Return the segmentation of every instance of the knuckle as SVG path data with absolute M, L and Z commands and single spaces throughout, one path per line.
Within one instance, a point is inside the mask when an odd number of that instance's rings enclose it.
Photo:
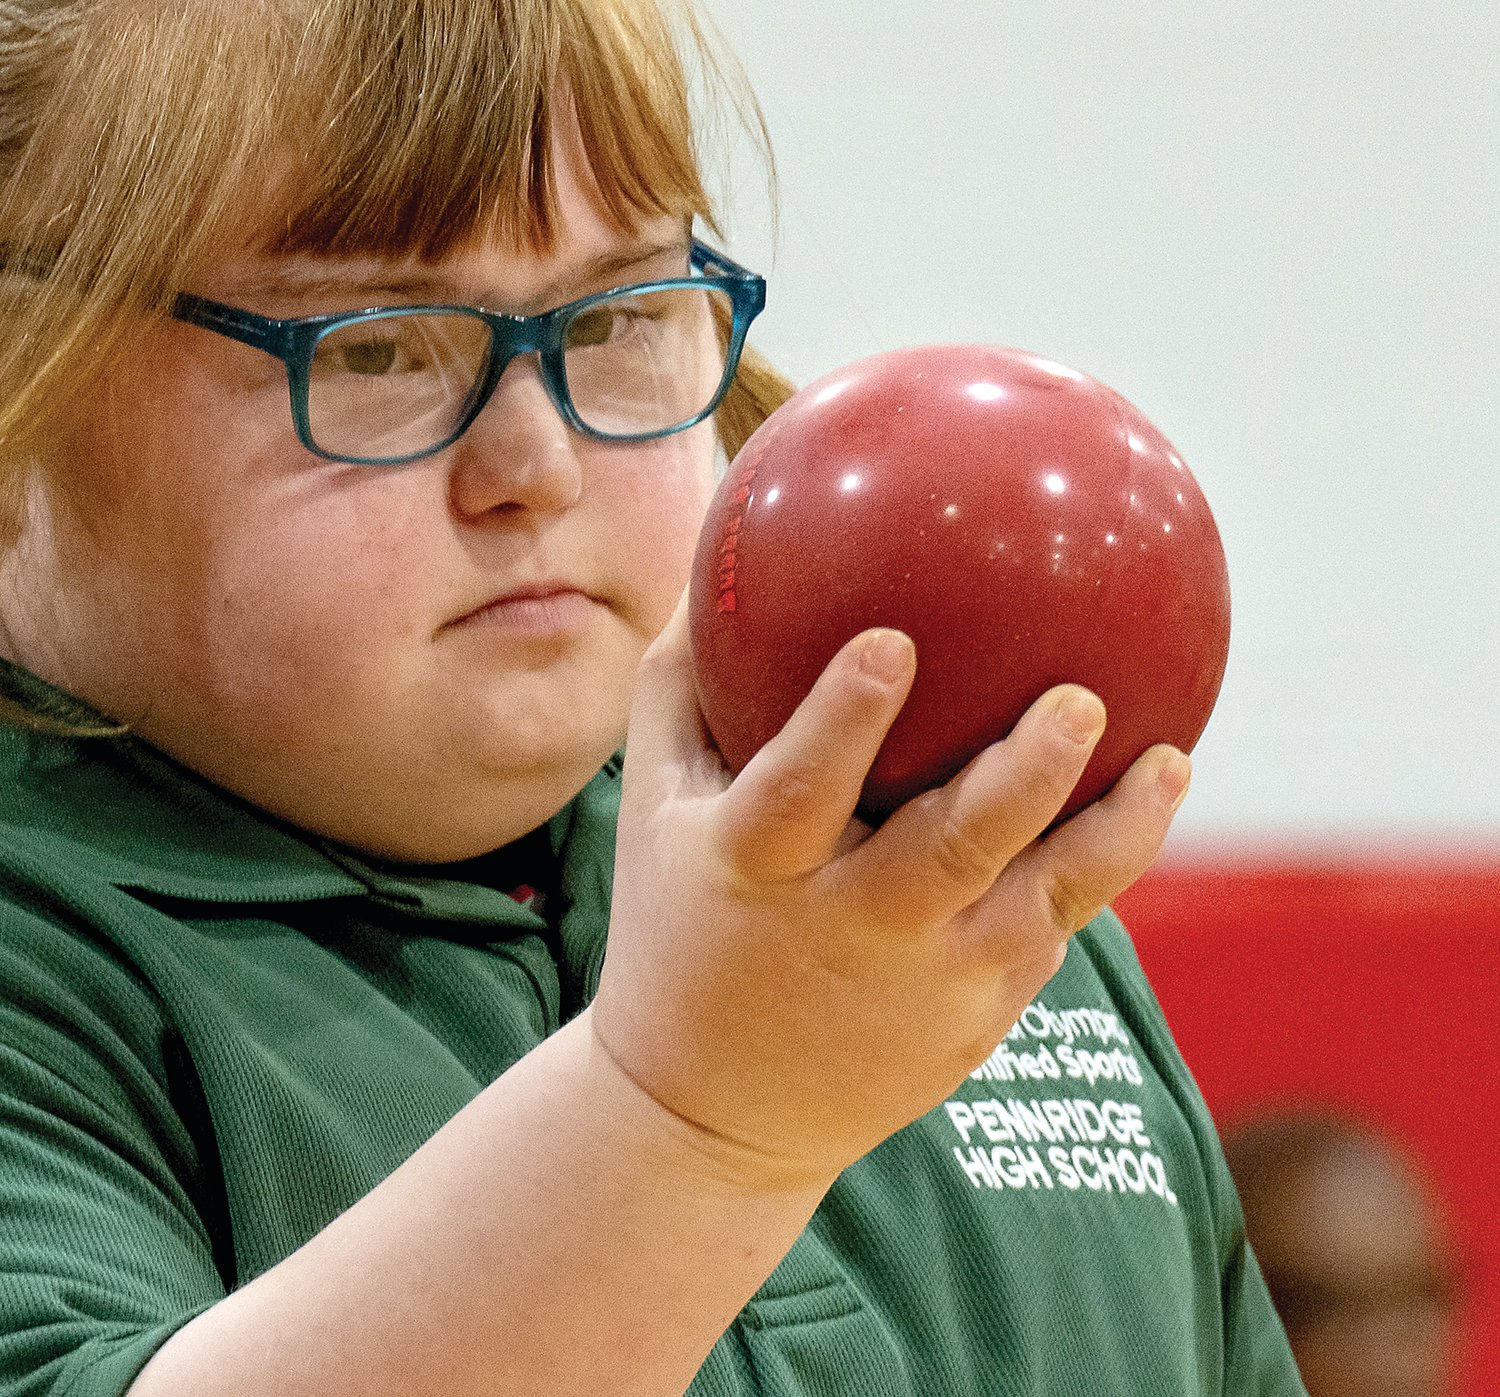
M 1058 869 L 1051 872 L 1041 883 L 1046 914 L 1059 931 L 1069 935 L 1081 928 L 1096 914 L 1097 905 L 1091 896 L 1084 890 L 1076 876 L 1068 870 Z
M 767 777 L 756 795 L 763 819 L 774 825 L 799 825 L 805 823 L 815 812 L 819 804 L 822 785 L 807 770 L 797 768 L 779 771 Z
M 1060 750 L 1048 753 L 1046 759 L 1023 764 L 1019 774 L 1019 799 L 1028 808 L 1054 811 L 1062 805 L 1076 783 L 1082 767 L 1076 747 L 1071 753 Z
M 1077 784 L 1090 755 L 1077 744 L 1060 741 L 1037 740 L 1037 735 L 1016 734 L 1013 738 L 1016 744 L 1011 751 L 1008 781 L 1016 808 L 1033 812 L 1056 812 Z
M 987 886 L 995 880 L 1000 870 L 1000 860 L 950 816 L 940 823 L 934 834 L 931 850 L 933 863 L 950 882 L 959 887 Z

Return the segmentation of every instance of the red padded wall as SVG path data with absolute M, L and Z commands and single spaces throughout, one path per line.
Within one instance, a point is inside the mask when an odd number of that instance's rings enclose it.
M 1221 1126 L 1258 1107 L 1289 1099 L 1347 1105 L 1400 1137 L 1425 1164 L 1446 1202 L 1466 1264 L 1469 1295 L 1465 1373 L 1465 1397 L 1500 1397 L 1500 948 L 1500 847 L 1471 854 L 1437 853 L 1211 858 L 1196 850 L 1190 862 L 1166 860 L 1117 901 L 1179 1043 Z

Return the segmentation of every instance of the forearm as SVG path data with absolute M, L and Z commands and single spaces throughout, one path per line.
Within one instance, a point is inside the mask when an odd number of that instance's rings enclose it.
M 131 1389 L 132 1397 L 210 1397 L 465 1394 L 681 1394 L 716 1338 L 796 1238 L 830 1181 L 751 1184 L 752 1172 L 669 1116 L 636 1089 L 595 1043 L 586 1016 L 555 1035 L 488 1088 L 382 1184 L 282 1263 L 187 1325 L 162 1348 Z

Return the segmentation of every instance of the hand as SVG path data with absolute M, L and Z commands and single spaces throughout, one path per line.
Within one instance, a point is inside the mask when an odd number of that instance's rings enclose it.
M 629 730 L 610 943 L 592 1019 L 597 1040 L 636 1084 L 728 1160 L 767 1179 L 799 1184 L 835 1175 L 894 1131 L 940 1103 L 992 1050 L 1062 962 L 1069 937 L 1151 864 L 1187 787 L 1189 761 L 1171 747 L 1146 752 L 1104 797 L 1047 833 L 1105 725 L 1103 704 L 1083 688 L 1062 685 L 1042 696 L 1005 740 L 986 749 L 950 782 L 907 803 L 874 832 L 852 817 L 863 780 L 911 685 L 917 661 L 910 640 L 895 631 L 867 631 L 842 648 L 784 728 L 731 782 L 705 732 L 696 699 L 684 611 L 681 607 L 640 668 Z

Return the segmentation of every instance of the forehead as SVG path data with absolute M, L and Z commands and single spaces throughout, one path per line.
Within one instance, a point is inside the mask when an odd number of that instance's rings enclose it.
M 499 309 L 538 309 L 621 281 L 682 274 L 691 234 L 691 215 L 662 213 L 622 223 L 608 210 L 576 140 L 558 132 L 552 140 L 556 214 L 551 237 L 545 245 L 506 229 L 506 220 L 498 215 L 483 219 L 470 236 L 435 252 L 403 246 L 356 251 L 285 245 L 284 240 L 256 233 L 229 246 L 210 266 L 205 277 L 218 294 L 274 301 L 298 301 L 355 294 L 363 289 L 477 301 Z
M 276 216 L 263 223 L 266 251 L 441 258 L 465 242 L 513 243 L 547 253 L 565 226 L 572 239 L 592 221 L 624 234 L 653 217 L 712 218 L 698 164 L 683 72 L 669 34 L 647 34 L 640 20 L 653 7 L 628 0 L 549 0 L 543 30 L 519 22 L 522 12 L 541 12 L 540 0 L 518 0 L 512 21 L 487 20 L 452 35 L 433 31 L 429 4 L 388 7 L 426 19 L 400 21 L 382 40 L 398 39 L 389 70 L 378 83 L 362 68 L 351 79 L 346 28 L 325 34 L 324 57 L 293 68 L 297 92 L 275 99 L 274 129 L 316 132 L 309 144 L 282 144 L 278 163 L 288 172 L 275 197 Z M 466 11 L 505 12 L 491 0 L 461 0 Z M 618 26 L 605 21 L 613 8 L 628 9 L 636 22 Z M 264 191 L 250 187 L 249 200 L 265 208 Z M 330 0 L 331 7 L 349 9 L 349 0 Z
M 344 258 L 298 255 L 249 257 L 225 264 L 214 279 L 216 296 L 246 301 L 288 314 L 315 308 L 335 309 L 340 301 L 369 305 L 386 298 L 420 301 L 459 301 L 517 314 L 538 312 L 608 287 L 683 275 L 687 268 L 690 239 L 686 227 L 670 221 L 614 240 L 597 251 L 564 236 L 550 254 L 483 243 L 466 246 L 437 261 L 408 258 Z
M 332 228 L 310 203 L 308 158 L 283 145 L 244 182 L 235 201 L 245 214 L 226 231 L 216 261 L 237 270 L 283 268 L 288 277 L 366 278 L 396 268 L 409 275 L 424 269 L 450 274 L 482 262 L 505 261 L 516 275 L 561 273 L 613 258 L 632 259 L 644 248 L 685 242 L 694 217 L 706 211 L 681 190 L 664 189 L 656 207 L 622 207 L 607 175 L 600 175 L 575 114 L 567 108 L 553 112 L 537 162 L 546 169 L 545 209 L 538 208 L 533 194 L 503 179 L 498 156 L 493 170 L 476 172 L 474 184 L 489 191 L 486 201 L 453 210 L 443 172 L 412 173 L 410 197 L 432 208 L 450 208 L 440 237 L 433 237 L 428 218 L 393 219 L 388 209 L 361 228 L 339 215 Z

